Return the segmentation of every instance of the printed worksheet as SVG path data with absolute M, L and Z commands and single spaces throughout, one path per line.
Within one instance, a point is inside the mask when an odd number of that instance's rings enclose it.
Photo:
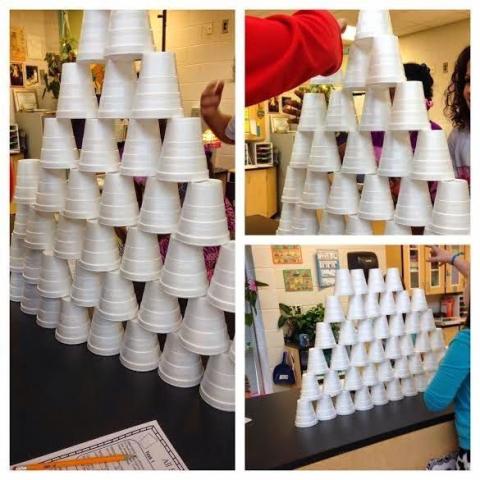
M 136 456 L 127 461 L 89 466 L 81 466 L 69 468 L 67 470 L 189 470 L 175 450 L 156 420 L 111 434 L 28 461 L 23 464 L 38 463 L 95 456 L 106 456 L 118 454 L 127 454 Z

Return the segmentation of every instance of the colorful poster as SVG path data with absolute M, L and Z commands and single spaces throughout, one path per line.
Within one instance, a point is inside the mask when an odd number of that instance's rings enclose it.
M 317 250 L 316 255 L 317 263 L 318 281 L 320 289 L 324 288 L 333 287 L 335 284 L 336 271 L 339 267 L 339 259 L 338 250 Z
M 283 270 L 284 283 L 286 291 L 291 292 L 309 291 L 313 291 L 313 285 L 312 274 L 310 269 L 297 269 L 293 270 Z
M 10 27 L 10 62 L 24 62 L 26 59 L 26 42 L 25 38 L 24 29 L 20 27 Z
M 300 245 L 271 245 L 272 257 L 273 265 L 290 264 L 301 264 L 303 263 L 301 247 Z

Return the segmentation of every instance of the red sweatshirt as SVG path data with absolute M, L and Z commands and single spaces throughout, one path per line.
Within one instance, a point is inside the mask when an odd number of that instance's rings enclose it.
M 246 42 L 246 106 L 253 105 L 296 87 L 312 77 L 319 75 L 329 75 L 334 73 L 340 68 L 342 61 L 342 46 L 340 28 L 336 19 L 327 11 L 313 10 L 309 11 L 299 11 L 292 15 L 276 15 L 265 18 L 260 18 L 247 16 L 245 28 Z

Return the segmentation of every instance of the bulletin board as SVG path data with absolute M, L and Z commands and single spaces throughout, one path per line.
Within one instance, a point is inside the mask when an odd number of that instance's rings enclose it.
M 335 282 L 336 272 L 339 268 L 339 255 L 338 250 L 328 249 L 330 250 L 317 250 L 316 255 L 317 269 L 319 289 L 327 288 L 335 286 Z
M 290 264 L 303 264 L 301 245 L 272 245 L 271 248 L 273 265 Z

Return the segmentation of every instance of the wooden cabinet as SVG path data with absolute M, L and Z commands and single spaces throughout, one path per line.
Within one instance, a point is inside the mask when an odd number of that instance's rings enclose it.
M 446 265 L 446 272 L 445 293 L 453 293 L 462 292 L 465 287 L 465 278 L 451 265 Z M 450 251 L 452 255 L 459 252 L 465 253 L 464 254 L 467 258 L 470 252 L 466 250 L 468 247 L 461 245 L 450 245 L 445 247 Z
M 246 216 L 259 215 L 270 218 L 277 212 L 277 171 L 276 167 L 268 167 L 266 168 L 258 168 L 246 169 L 245 174 L 245 212 Z
M 402 259 L 403 275 L 404 284 L 406 290 L 410 290 L 413 288 L 425 288 L 425 269 L 426 267 L 424 246 L 420 245 L 407 245 L 402 247 L 403 251 Z
M 445 293 L 445 275 L 446 267 L 445 265 L 441 265 L 437 262 L 432 263 L 428 262 L 425 262 L 425 291 L 427 295 L 437 294 L 441 294 Z M 429 252 L 425 250 L 424 256 L 428 259 Z

